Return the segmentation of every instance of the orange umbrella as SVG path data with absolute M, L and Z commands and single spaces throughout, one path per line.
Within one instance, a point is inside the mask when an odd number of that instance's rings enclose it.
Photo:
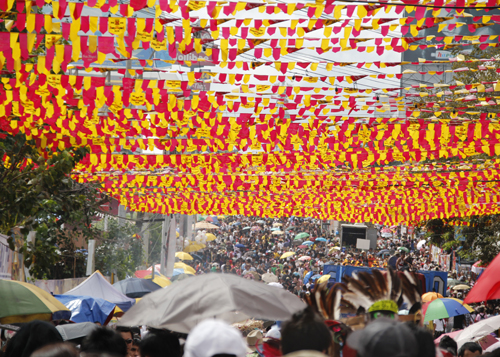
M 433 301 L 439 298 L 443 298 L 444 297 L 440 294 L 435 292 L 429 292 L 422 295 L 422 299 L 424 303 L 427 302 Z

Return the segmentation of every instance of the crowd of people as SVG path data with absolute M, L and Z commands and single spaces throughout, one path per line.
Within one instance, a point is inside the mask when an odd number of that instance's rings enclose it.
M 190 264 L 198 274 L 213 272 L 232 273 L 251 279 L 261 280 L 266 272 L 276 275 L 277 283 L 300 297 L 314 286 L 314 280 L 322 274 L 324 265 L 336 265 L 384 268 L 390 267 L 397 270 L 406 270 L 411 271 L 424 270 L 447 271 L 432 259 L 429 244 L 418 245 L 419 239 L 401 233 L 400 227 L 393 227 L 391 237 L 383 238 L 383 226 L 374 226 L 378 233 L 376 246 L 365 250 L 357 249 L 352 246 L 341 246 L 339 229 L 331 229 L 321 220 L 295 217 L 267 219 L 236 216 L 222 219 L 218 223 L 220 228 L 209 231 L 218 238 L 207 243 L 207 248 L 195 253 L 195 260 L 183 262 Z M 457 271 L 453 276 L 456 280 L 465 283 L 470 283 L 470 276 L 466 276 Z M 308 237 L 301 239 L 296 239 L 297 234 L 305 233 Z M 280 259 L 286 252 L 293 252 L 291 257 Z M 306 278 L 309 274 L 313 279 Z

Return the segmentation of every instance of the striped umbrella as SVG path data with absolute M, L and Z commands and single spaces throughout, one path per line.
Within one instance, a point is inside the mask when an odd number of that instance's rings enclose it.
M 10 280 L 0 280 L 0 323 L 4 324 L 28 322 L 34 320 L 42 320 L 47 321 L 63 319 L 69 319 L 71 316 L 71 312 L 68 308 L 49 293 L 34 285 L 22 282 Z
M 438 298 L 438 299 L 428 302 L 424 304 L 422 309 L 424 316 L 424 322 L 426 322 L 437 319 L 449 318 L 450 317 L 467 314 L 474 311 L 469 305 L 463 303 L 463 301 L 458 299 L 452 298 Z

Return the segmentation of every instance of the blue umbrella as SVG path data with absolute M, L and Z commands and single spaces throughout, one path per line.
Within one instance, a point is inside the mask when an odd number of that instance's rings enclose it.
M 305 276 L 303 282 L 305 284 L 309 282 L 309 280 L 314 273 L 313 271 L 309 271 Z
M 96 323 L 94 322 L 99 322 L 104 325 L 111 319 L 111 315 L 115 308 L 115 304 L 112 303 L 100 298 L 96 298 L 88 296 L 60 295 L 54 295 L 54 297 L 66 306 L 71 312 L 71 320 L 78 323 L 87 322 Z
M 318 241 L 322 242 L 326 242 L 328 241 L 324 238 L 320 237 L 318 239 L 317 237 L 315 241 L 318 242 Z
M 175 276 L 179 275 L 184 274 L 184 269 L 174 269 L 173 271 L 173 275 L 171 276 Z
M 274 227 L 276 228 L 271 228 L 271 231 L 281 230 L 279 229 L 281 228 Z
M 235 247 L 240 248 L 246 248 L 246 246 L 242 244 L 236 244 Z
M 307 241 L 302 243 L 304 245 L 308 245 L 309 246 L 314 244 L 315 243 L 311 241 Z
M 150 280 L 146 279 L 132 278 L 126 279 L 113 284 L 114 287 L 125 295 L 131 298 L 141 298 L 145 295 L 162 288 L 159 285 Z

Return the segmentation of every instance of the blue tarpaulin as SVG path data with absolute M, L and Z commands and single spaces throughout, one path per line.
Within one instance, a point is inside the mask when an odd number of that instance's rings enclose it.
M 115 304 L 100 298 L 95 298 L 88 296 L 60 295 L 54 295 L 54 297 L 66 306 L 71 312 L 71 320 L 78 323 L 83 322 L 91 322 L 93 323 L 98 322 L 104 325 L 114 310 Z

